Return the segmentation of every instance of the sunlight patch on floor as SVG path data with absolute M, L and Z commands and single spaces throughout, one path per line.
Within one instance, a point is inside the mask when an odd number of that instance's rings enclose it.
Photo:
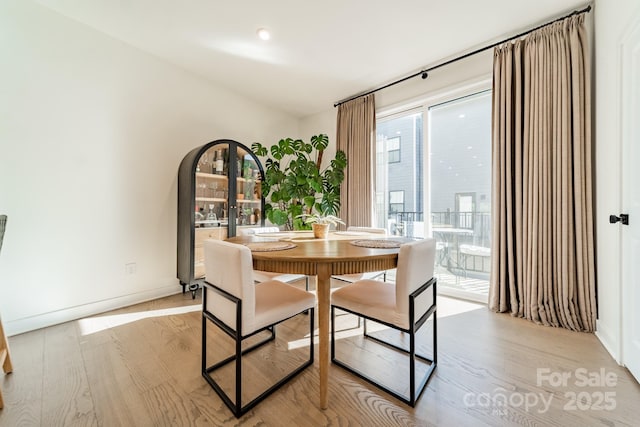
M 146 311 L 92 317 L 81 319 L 78 322 L 82 336 L 92 334 L 123 325 L 137 321 L 149 318 L 166 316 L 183 314 L 201 310 L 202 306 L 198 304 L 186 306 Z
M 486 305 L 484 304 L 453 298 L 438 295 L 437 300 L 437 316 L 441 318 L 454 315 L 481 309 L 487 309 Z

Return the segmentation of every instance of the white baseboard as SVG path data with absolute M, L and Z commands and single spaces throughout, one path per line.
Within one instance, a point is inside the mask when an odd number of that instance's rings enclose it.
M 621 365 L 621 360 L 620 341 L 610 333 L 603 327 L 602 323 L 596 320 L 596 329 L 595 334 L 596 336 L 604 347 L 618 364 Z
M 158 288 L 99 301 L 63 309 L 11 321 L 5 322 L 4 327 L 7 336 L 11 336 L 58 324 L 106 312 L 112 310 L 175 294 L 182 292 L 182 288 L 176 283 Z

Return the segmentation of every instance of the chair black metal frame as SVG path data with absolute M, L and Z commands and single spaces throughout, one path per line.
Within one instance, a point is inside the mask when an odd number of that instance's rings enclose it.
M 413 407 L 424 391 L 437 366 L 437 325 L 436 302 L 436 278 L 433 277 L 409 295 L 409 317 L 412 321 L 408 330 L 397 326 L 333 304 L 331 306 L 331 361 L 334 363 Z M 364 318 L 364 337 L 401 352 L 409 355 L 410 387 L 409 397 L 404 396 L 384 385 L 344 362 L 337 359 L 335 355 L 335 312 L 336 308 Z M 370 320 L 410 335 L 409 350 L 368 334 L 366 328 L 366 320 Z M 433 317 L 433 358 L 431 359 L 416 353 L 416 333 L 432 315 Z M 430 288 L 431 288 L 433 293 L 433 303 L 417 321 L 413 322 L 415 311 L 415 299 Z M 421 379 L 416 390 L 416 358 L 431 364 Z
M 230 327 L 207 309 L 207 291 L 203 290 L 202 344 L 202 375 L 236 417 L 239 418 L 314 362 L 314 351 L 313 335 L 314 327 L 314 308 L 309 308 L 310 335 L 309 342 L 310 356 L 307 361 L 243 406 L 242 401 L 242 356 L 276 339 L 276 325 L 307 311 L 306 309 L 294 315 L 262 328 L 244 336 L 242 334 L 242 300 L 206 281 L 203 285 L 236 305 L 236 329 Z M 206 362 L 207 342 L 207 321 L 212 322 L 235 341 L 235 353 L 228 357 L 208 367 Z M 235 384 L 235 402 L 233 401 L 211 375 L 214 371 L 231 362 L 235 362 L 236 379 Z M 270 331 L 271 333 L 268 337 L 243 350 L 242 345 L 243 341 L 263 331 Z

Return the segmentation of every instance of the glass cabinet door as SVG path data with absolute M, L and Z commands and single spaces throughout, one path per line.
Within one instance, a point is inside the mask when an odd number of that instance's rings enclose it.
M 194 279 L 203 278 L 205 273 L 203 244 L 205 240 L 210 239 L 225 240 L 228 236 L 229 212 L 229 187 L 228 170 L 229 144 L 223 143 L 212 146 L 202 153 L 198 159 L 195 168 L 194 231 L 194 256 L 193 263 Z
M 195 213 L 195 228 L 210 227 L 227 227 L 229 215 L 229 190 L 228 167 L 229 144 L 220 144 L 211 147 L 202 154 L 198 160 L 196 167 L 196 178 Z
M 261 224 L 262 212 L 262 206 L 261 177 L 260 169 L 253 155 L 240 146 L 236 147 L 236 195 L 235 199 L 237 208 L 236 215 L 236 228 L 256 227 Z

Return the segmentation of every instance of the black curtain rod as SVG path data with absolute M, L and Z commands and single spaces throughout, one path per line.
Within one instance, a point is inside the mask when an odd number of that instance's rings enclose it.
M 566 15 L 516 35 L 503 40 L 462 55 L 447 61 L 423 70 L 376 88 L 360 94 L 349 97 L 334 103 L 334 108 L 349 101 L 368 95 L 410 79 L 419 75 L 425 80 L 428 76 L 428 72 L 450 64 L 476 54 L 495 47 L 499 45 L 524 36 L 530 33 L 546 26 L 565 19 L 572 16 L 591 11 L 592 8 L 589 4 L 586 8 L 574 11 Z

